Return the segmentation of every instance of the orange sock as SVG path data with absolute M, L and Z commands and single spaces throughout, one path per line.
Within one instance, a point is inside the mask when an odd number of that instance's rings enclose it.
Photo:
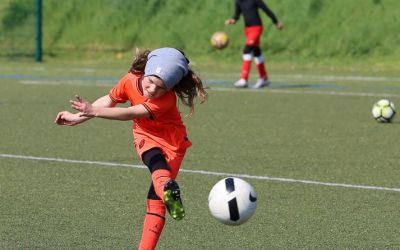
M 147 213 L 145 216 L 143 228 L 141 242 L 140 240 L 139 250 L 151 250 L 155 249 L 164 226 L 165 222 L 165 206 L 162 200 L 155 200 L 147 199 Z
M 152 173 L 152 180 L 156 194 L 162 199 L 163 199 L 164 186 L 166 182 L 168 182 L 171 178 L 171 172 L 168 170 L 164 169 L 160 169 L 155 171 Z

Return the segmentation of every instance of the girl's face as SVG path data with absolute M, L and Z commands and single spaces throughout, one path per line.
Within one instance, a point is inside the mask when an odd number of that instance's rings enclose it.
M 151 99 L 157 98 L 161 96 L 167 92 L 168 91 L 163 82 L 161 79 L 155 76 L 144 76 L 141 82 L 143 91 L 143 94 L 146 98 Z

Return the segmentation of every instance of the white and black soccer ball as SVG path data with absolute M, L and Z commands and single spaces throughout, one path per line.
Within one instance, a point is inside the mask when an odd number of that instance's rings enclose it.
M 257 196 L 253 187 L 247 182 L 239 178 L 233 177 L 229 177 L 219 181 L 214 185 L 209 194 L 208 201 L 209 209 L 214 218 L 223 223 L 229 225 L 240 225 L 247 221 L 255 212 L 257 203 Z
M 387 99 L 381 99 L 373 105 L 372 112 L 373 117 L 379 122 L 386 123 L 387 123 L 391 122 L 396 113 L 394 103 L 391 101 Z

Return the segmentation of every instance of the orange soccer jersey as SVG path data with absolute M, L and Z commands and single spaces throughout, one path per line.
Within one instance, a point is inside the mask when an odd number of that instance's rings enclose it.
M 178 168 L 187 148 L 191 146 L 191 143 L 187 137 L 186 129 L 184 125 L 179 111 L 177 105 L 177 98 L 174 91 L 170 90 L 161 97 L 153 99 L 148 99 L 144 97 L 140 81 L 143 76 L 141 73 L 128 73 L 120 79 L 118 83 L 113 87 L 109 93 L 110 98 L 115 102 L 120 103 L 124 103 L 130 100 L 131 106 L 141 104 L 151 113 L 150 118 L 138 118 L 133 120 L 133 131 L 135 147 L 140 157 L 146 151 L 152 148 L 158 147 L 165 153 L 167 161 L 173 165 L 177 165 Z M 179 162 L 173 162 L 177 160 Z

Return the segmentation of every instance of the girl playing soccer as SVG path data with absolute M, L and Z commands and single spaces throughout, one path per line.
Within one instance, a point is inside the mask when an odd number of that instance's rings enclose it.
M 134 145 L 142 161 L 150 170 L 152 181 L 147 198 L 147 212 L 145 216 L 141 240 L 139 249 L 154 249 L 162 232 L 165 222 L 166 208 L 173 219 L 180 220 L 185 216 L 185 212 L 180 195 L 180 189 L 175 180 L 187 148 L 191 146 L 177 106 L 177 97 L 190 108 L 189 115 L 193 115 L 194 107 L 194 98 L 199 97 L 202 102 L 206 100 L 207 95 L 200 78 L 188 67 L 189 61 L 181 51 L 171 48 L 162 48 L 151 51 L 146 51 L 137 54 L 129 72 L 119 80 L 107 95 L 99 98 L 91 104 L 77 95 L 75 100 L 70 101 L 71 107 L 80 112 L 74 114 L 67 111 L 58 112 L 54 123 L 61 125 L 74 126 L 95 117 L 122 121 L 133 120 Z M 119 103 L 128 102 L 132 103 L 130 107 L 124 108 L 114 107 Z

